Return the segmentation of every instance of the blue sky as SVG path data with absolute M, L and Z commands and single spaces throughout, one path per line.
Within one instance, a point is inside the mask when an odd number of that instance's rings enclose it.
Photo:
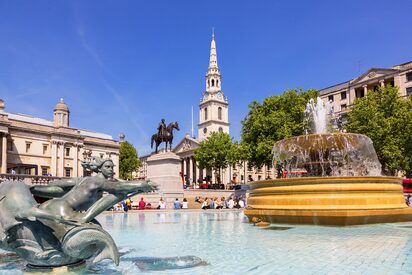
M 219 66 L 223 76 L 222 87 L 229 101 L 229 112 L 232 137 L 240 139 L 241 121 L 248 112 L 248 104 L 255 100 L 260 101 L 271 95 L 277 95 L 290 88 L 322 88 L 351 79 L 371 67 L 387 67 L 412 60 L 412 36 L 410 17 L 412 0 L 386 1 L 221 1 L 172 1 L 168 0 L 138 1 L 100 1 L 95 0 L 61 1 L 22 1 L 0 0 L 0 97 L 6 101 L 6 110 L 51 119 L 54 105 L 63 97 L 71 112 L 71 126 L 106 133 L 116 138 L 124 131 L 127 140 L 134 144 L 140 155 L 150 153 L 150 139 L 162 117 L 168 122 L 177 120 L 182 128 L 175 138 L 175 145 L 191 128 L 191 106 L 195 107 L 195 124 L 198 120 L 198 105 L 204 86 L 204 77 L 207 70 L 212 26 L 215 30 Z

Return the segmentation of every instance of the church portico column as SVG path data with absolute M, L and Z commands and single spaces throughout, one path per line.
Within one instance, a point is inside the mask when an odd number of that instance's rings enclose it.
M 190 184 L 192 184 L 194 176 L 193 178 L 193 158 L 191 157 L 189 157 L 189 179 L 191 179 L 189 183 Z
M 200 179 L 200 170 L 197 162 L 196 161 L 197 160 L 194 160 L 195 162 L 196 168 L 195 166 L 196 172 L 196 176 L 195 181 L 196 185 L 198 182 L 199 177 Z
M 7 173 L 7 135 L 6 133 L 2 133 L 2 154 L 1 169 L 1 173 Z
M 385 81 L 384 80 L 380 80 L 379 82 L 381 87 L 384 87 L 385 85 Z
M 183 175 L 184 179 L 183 177 L 184 182 L 186 181 L 187 171 L 187 159 L 185 158 L 183 158 Z

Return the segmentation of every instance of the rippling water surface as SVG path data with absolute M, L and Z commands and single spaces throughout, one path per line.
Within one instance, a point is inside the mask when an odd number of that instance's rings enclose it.
M 267 228 L 259 228 L 247 223 L 243 212 L 159 212 L 102 214 L 98 219 L 106 230 L 113 236 L 122 255 L 120 265 L 117 267 L 109 262 L 102 262 L 77 272 L 81 274 L 135 274 L 139 273 L 162 274 L 238 274 L 242 273 L 253 274 L 412 274 L 412 223 L 387 224 L 347 227 L 327 227 L 278 225 Z M 0 274 L 23 274 L 25 263 L 12 256 L 0 253 Z

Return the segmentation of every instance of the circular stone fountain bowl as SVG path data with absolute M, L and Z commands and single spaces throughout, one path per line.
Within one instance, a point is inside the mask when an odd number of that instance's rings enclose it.
M 247 206 L 245 213 L 250 221 L 259 220 L 274 223 L 329 225 L 339 226 L 380 223 L 412 221 L 412 210 L 406 205 L 404 197 L 400 177 L 363 176 L 361 177 L 311 177 L 291 178 L 259 181 L 250 183 L 250 188 Z

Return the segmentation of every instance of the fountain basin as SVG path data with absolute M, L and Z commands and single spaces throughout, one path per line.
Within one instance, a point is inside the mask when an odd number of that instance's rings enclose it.
M 257 218 L 263 221 L 274 223 L 328 225 L 334 225 L 338 226 L 393 222 L 412 221 L 412 210 L 405 203 L 400 177 L 364 176 L 360 177 L 313 177 L 280 179 L 252 182 L 248 200 L 248 206 L 245 212 L 249 219 Z

